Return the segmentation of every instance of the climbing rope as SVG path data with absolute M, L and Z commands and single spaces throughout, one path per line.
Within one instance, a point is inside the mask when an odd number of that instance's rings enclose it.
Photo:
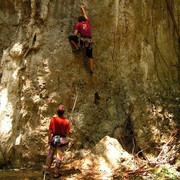
M 77 86 L 76 89 L 76 94 L 74 103 L 71 113 L 73 113 L 75 108 L 78 96 Z

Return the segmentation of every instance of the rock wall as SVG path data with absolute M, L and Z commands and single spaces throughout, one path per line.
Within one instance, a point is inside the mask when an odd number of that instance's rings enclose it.
M 36 166 L 43 161 L 46 153 L 47 141 L 46 137 L 49 120 L 56 112 L 57 105 L 63 103 L 66 107 L 66 115 L 72 123 L 71 145 L 70 149 L 90 148 L 106 135 L 116 138 L 126 150 L 131 152 L 146 148 L 147 152 L 156 153 L 153 147 L 160 146 L 167 141 L 172 130 L 178 128 L 179 80 L 179 38 L 178 15 L 179 5 L 177 1 L 163 0 L 156 1 L 150 0 L 108 0 L 98 1 L 92 0 L 88 1 L 56 0 L 26 0 L 22 1 L 0 0 L 0 50 L 1 60 L 0 77 L 1 81 L 0 88 L 0 133 L 1 137 L 0 154 L 0 165 L 11 165 L 15 167 L 28 166 L 26 167 Z M 78 17 L 81 13 L 79 6 L 83 2 L 92 26 L 93 37 L 94 73 L 91 77 L 88 71 L 88 61 L 83 52 L 79 54 L 73 54 L 67 36 L 73 33 L 73 29 Z

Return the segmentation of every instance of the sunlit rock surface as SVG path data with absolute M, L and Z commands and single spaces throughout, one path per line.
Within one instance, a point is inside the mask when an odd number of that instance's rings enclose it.
M 65 0 L 67 1 L 34 0 L 18 1 L 5 0 L 0 2 L 0 55 L 1 59 L 0 76 L 1 81 L 0 88 L 0 165 L 11 167 L 38 167 L 45 159 L 47 143 L 47 130 L 50 117 L 55 114 L 57 105 L 61 103 L 66 106 L 66 115 L 72 123 L 71 143 L 68 149 L 72 151 L 85 148 L 91 148 L 107 135 L 116 138 L 129 153 L 136 153 L 143 149 L 143 153 L 158 154 L 157 150 L 169 139 L 171 132 L 179 127 L 178 122 L 180 116 L 178 111 L 179 99 L 179 73 L 178 69 L 179 65 L 178 57 L 179 57 L 178 1 L 151 1 L 124 0 L 84 1 L 85 8 L 92 25 L 94 53 L 94 77 L 89 76 L 88 62 L 83 53 L 73 54 L 67 36 L 73 33 L 73 29 L 78 17 L 81 13 L 78 1 Z
M 117 140 L 108 136 L 105 136 L 104 138 L 100 140 L 100 142 L 96 144 L 96 145 L 92 150 L 92 152 L 84 156 L 84 157 L 80 164 L 80 168 L 79 169 L 85 173 L 91 172 L 92 171 L 97 173 L 101 172 L 103 174 L 101 175 L 105 174 L 108 176 L 112 176 L 115 169 L 116 170 L 118 168 L 129 170 L 133 170 L 137 168 L 134 162 L 133 156 L 126 152 L 122 147 Z

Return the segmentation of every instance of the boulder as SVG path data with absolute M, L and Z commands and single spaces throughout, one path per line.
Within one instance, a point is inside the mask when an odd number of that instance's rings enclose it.
M 133 159 L 133 156 L 124 150 L 117 140 L 108 136 L 105 136 L 104 138 L 99 141 L 88 155 L 86 153 L 86 155 L 81 162 L 80 167 L 81 170 L 82 168 L 84 172 L 92 171 L 102 174 L 100 173 L 105 174 L 111 176 L 116 169 L 121 168 L 128 170 L 132 170 L 136 168 L 136 166 Z

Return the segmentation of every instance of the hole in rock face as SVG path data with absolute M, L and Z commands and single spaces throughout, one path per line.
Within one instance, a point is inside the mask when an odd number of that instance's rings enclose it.
M 130 117 L 128 115 L 128 117 L 124 125 L 123 133 L 122 138 L 124 148 L 130 153 L 133 153 L 133 147 L 135 146 L 135 142 L 134 133 L 133 131 Z
M 142 152 L 141 151 L 140 147 L 137 144 L 133 128 L 130 115 L 127 118 L 125 123 L 124 126 L 122 137 L 121 136 L 122 144 L 123 146 L 126 151 L 133 154 L 137 154 L 140 158 L 146 159 Z
M 94 95 L 94 102 L 97 106 L 100 102 L 100 97 L 97 91 Z

